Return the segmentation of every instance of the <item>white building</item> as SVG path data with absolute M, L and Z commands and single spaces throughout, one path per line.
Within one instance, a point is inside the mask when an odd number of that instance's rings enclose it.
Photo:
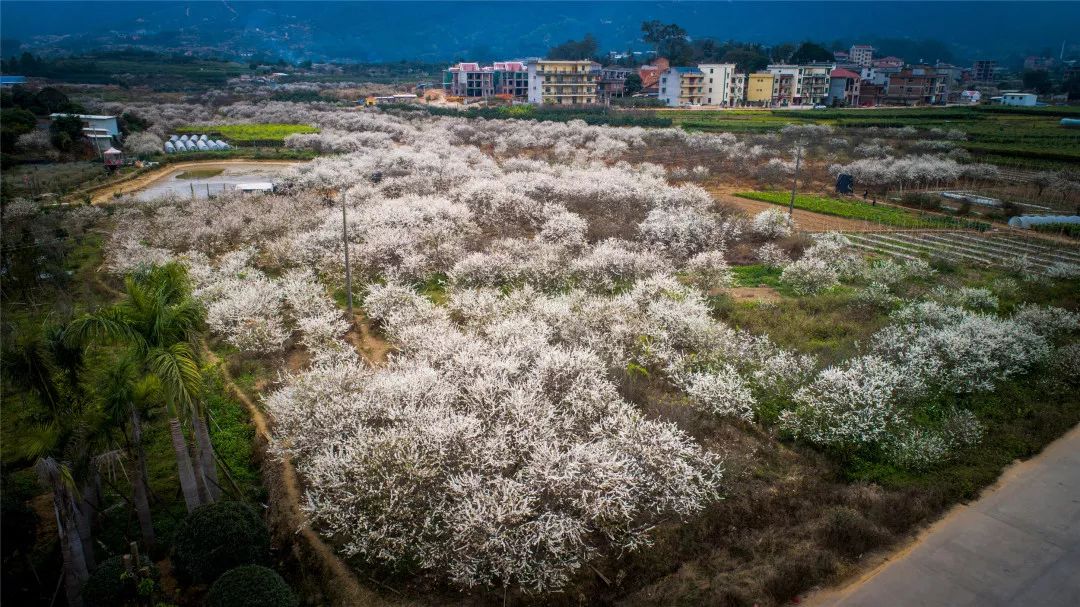
M 69 114 L 63 113 L 52 113 L 49 118 L 54 120 L 59 117 L 72 116 L 78 118 L 83 122 L 84 132 L 91 131 L 99 135 L 101 131 L 112 137 L 120 137 L 120 132 L 116 116 L 98 115 Z
M 747 74 L 743 73 L 733 74 L 730 82 L 729 93 L 731 105 L 744 105 L 745 99 L 745 91 L 747 83 Z
M 703 105 L 705 98 L 705 74 L 697 67 L 671 67 L 661 73 L 658 85 L 658 98 L 665 102 L 669 107 L 692 106 Z
M 704 76 L 704 105 L 727 106 L 741 104 L 745 83 L 743 75 L 735 73 L 736 64 L 702 64 L 697 67 Z
M 869 45 L 853 45 L 849 51 L 849 61 L 852 63 L 861 67 L 869 67 L 872 65 L 873 55 L 873 47 Z
M 1015 91 L 1003 91 L 1000 100 L 1000 105 L 1032 107 L 1037 106 L 1037 95 L 1033 93 L 1026 93 Z

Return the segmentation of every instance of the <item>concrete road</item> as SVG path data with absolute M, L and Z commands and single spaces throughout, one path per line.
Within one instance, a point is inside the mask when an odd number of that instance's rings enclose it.
M 919 606 L 924 607 L 1001 606 L 1080 607 L 1080 426 L 1048 447 L 1040 456 L 1009 468 L 998 483 L 973 503 L 953 509 L 946 517 L 926 531 L 918 541 L 846 588 L 810 597 L 809 604 L 851 607 Z

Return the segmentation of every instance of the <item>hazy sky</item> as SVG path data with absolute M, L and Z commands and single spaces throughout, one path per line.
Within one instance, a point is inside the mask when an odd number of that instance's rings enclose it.
M 96 42 L 110 41 L 109 31 L 141 34 L 140 43 L 171 43 L 173 33 L 184 32 L 184 43 L 245 45 L 289 56 L 312 54 L 364 60 L 396 60 L 406 58 L 442 60 L 464 55 L 489 54 L 512 56 L 539 54 L 555 43 L 593 32 L 604 49 L 623 49 L 640 38 L 640 22 L 651 19 L 680 23 L 693 36 L 771 43 L 809 39 L 827 42 L 839 39 L 888 38 L 937 39 L 947 43 L 958 57 L 991 56 L 1002 58 L 1051 48 L 1056 55 L 1063 41 L 1075 46 L 1080 40 L 1080 2 L 631 2 L 244 2 L 240 1 L 178 2 L 35 2 L 4 0 L 0 5 L 0 34 L 6 39 L 29 44 L 38 35 L 92 36 Z

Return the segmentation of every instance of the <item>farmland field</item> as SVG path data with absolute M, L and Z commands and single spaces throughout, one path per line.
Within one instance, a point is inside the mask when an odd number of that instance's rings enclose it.
M 1049 168 L 1073 165 L 1080 161 L 1080 130 L 1059 126 L 1060 118 L 1080 116 L 1080 107 L 1012 108 L 1002 109 L 991 106 L 973 107 L 940 107 L 889 109 L 786 110 L 782 109 L 697 111 L 675 110 L 657 110 L 656 115 L 672 119 L 673 123 L 689 130 L 707 132 L 762 133 L 776 131 L 790 124 L 826 124 L 842 129 L 875 127 L 894 128 L 909 126 L 921 129 L 960 130 L 968 137 L 961 145 L 977 157 L 990 156 L 998 163 L 1026 167 Z
M 175 130 L 179 133 L 196 134 L 209 133 L 233 142 L 272 141 L 283 141 L 288 135 L 318 133 L 319 129 L 310 125 L 298 124 L 265 123 L 267 124 L 248 124 L 218 125 L 209 127 L 188 125 L 179 127 Z
M 887 206 L 873 206 L 869 203 L 852 200 L 844 200 L 822 196 L 799 194 L 794 201 L 795 208 L 824 214 L 876 223 L 886 226 L 909 229 L 928 228 L 951 228 L 986 229 L 988 224 L 945 217 L 932 216 L 920 217 L 901 209 Z M 786 206 L 790 201 L 790 193 L 779 191 L 736 192 L 739 197 Z

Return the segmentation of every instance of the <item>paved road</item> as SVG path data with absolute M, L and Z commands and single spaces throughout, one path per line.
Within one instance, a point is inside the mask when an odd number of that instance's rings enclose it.
M 847 588 L 811 597 L 812 604 L 845 607 L 921 606 L 926 607 L 999 606 L 1080 607 L 1080 426 L 1048 447 L 1039 457 L 1010 468 L 996 486 L 970 505 L 954 509 L 942 521 L 930 528 L 917 543 Z

